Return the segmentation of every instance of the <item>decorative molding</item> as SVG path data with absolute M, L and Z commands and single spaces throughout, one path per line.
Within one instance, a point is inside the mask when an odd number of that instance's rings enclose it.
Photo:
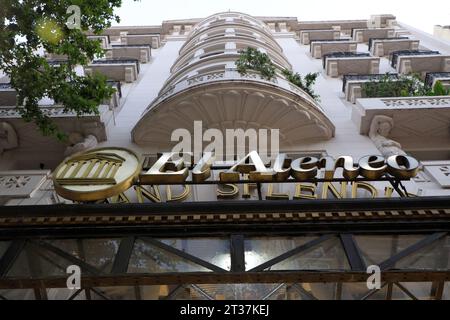
M 392 98 L 388 99 L 384 98 L 380 100 L 388 107 L 411 106 L 425 106 L 423 107 L 432 106 L 450 106 L 450 97 L 442 97 L 424 98 Z
M 188 80 L 184 80 L 185 90 L 178 91 L 180 87 L 171 89 L 150 106 L 132 131 L 133 141 L 139 145 L 158 145 L 167 147 L 171 145 L 171 136 L 174 128 L 183 128 L 189 130 L 193 130 L 194 121 L 203 121 L 204 128 L 213 128 L 221 130 L 240 128 L 245 130 L 250 129 L 280 129 L 281 144 L 286 146 L 310 139 L 317 139 L 328 140 L 334 136 L 334 126 L 321 109 L 319 105 L 300 89 L 293 88 L 291 84 L 281 78 L 276 79 L 278 83 L 262 80 L 258 74 L 250 74 L 242 77 L 237 71 L 230 75 L 227 71 L 222 79 L 218 73 L 210 77 L 204 76 L 198 76 L 189 87 Z
M 446 209 L 432 209 L 428 210 L 384 210 L 362 211 L 339 211 L 317 212 L 305 212 L 243 213 L 239 214 L 233 213 L 223 213 L 185 214 L 181 213 L 171 214 L 163 214 L 115 215 L 92 215 L 64 216 L 14 217 L 0 217 L 0 226 L 14 226 L 19 225 L 42 226 L 53 225 L 57 226 L 82 225 L 103 225 L 107 223 L 110 225 L 159 225 L 163 226 L 172 225 L 188 225 L 193 223 L 197 225 L 216 223 L 253 223 L 257 222 L 270 223 L 286 223 L 324 221 L 367 221 L 381 219 L 393 221 L 397 220 L 412 219 L 419 219 L 425 220 L 450 217 L 450 210 Z
M 32 171 L 12 171 L 0 172 L 0 198 L 4 197 L 9 198 L 31 198 L 34 194 L 43 184 L 47 180 L 50 175 L 50 171 Z
M 424 171 L 430 176 L 443 188 L 450 188 L 450 161 L 437 161 L 435 162 L 427 162 L 423 164 L 424 166 Z
M 437 96 L 433 97 L 378 98 L 367 98 L 357 99 L 352 111 L 352 120 L 360 129 L 360 134 L 368 135 L 373 116 L 382 115 L 392 118 L 395 124 L 389 137 L 399 141 L 415 139 L 415 143 L 419 143 L 420 141 L 428 146 L 431 143 L 439 141 L 445 142 L 446 139 L 450 139 L 450 97 L 446 96 Z

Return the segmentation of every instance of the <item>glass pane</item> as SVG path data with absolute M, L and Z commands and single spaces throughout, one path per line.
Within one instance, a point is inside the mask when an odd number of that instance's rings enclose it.
M 277 284 L 213 284 L 207 285 L 201 284 L 203 285 L 191 285 L 191 296 L 194 298 L 208 298 L 216 300 L 261 300 L 265 298 L 275 289 L 280 286 Z
M 450 282 L 446 282 L 444 288 L 442 300 L 450 300 Z
M 66 271 L 67 267 L 74 264 L 73 263 L 39 246 L 27 244 L 21 252 L 8 273 L 7 277 L 39 278 L 42 278 L 54 276 L 67 276 Z
M 196 292 L 189 284 L 185 286 L 174 289 L 176 290 L 170 293 L 169 301 L 170 300 L 206 300 L 208 299 L 203 296 L 201 296 L 197 294 L 195 294 Z
M 298 284 L 293 284 L 288 286 L 288 299 L 291 300 L 334 300 L 336 294 L 338 283 L 300 283 Z
M 412 298 L 397 286 L 394 283 L 392 291 L 392 300 L 413 300 Z
M 72 298 L 72 300 L 87 300 L 86 297 L 84 289 L 80 292 L 77 291 L 79 290 L 72 290 L 64 288 L 50 288 L 48 289 L 47 290 L 47 296 L 48 300 L 68 300 L 75 294 L 77 295 Z
M 360 249 L 360 251 L 365 261 L 366 265 L 378 265 L 396 254 L 421 240 L 426 236 L 423 235 L 382 235 L 378 236 L 355 236 L 355 239 Z
M 111 270 L 114 259 L 120 244 L 120 239 L 64 239 L 62 240 L 52 240 L 47 242 L 98 269 L 102 272 L 109 273 Z
M 296 248 L 308 242 L 312 241 L 316 237 L 287 237 L 283 238 L 253 238 L 245 240 L 245 258 L 246 270 L 249 270 L 280 255 Z
M 432 283 L 430 282 L 410 282 L 406 283 L 400 283 L 401 287 L 402 286 L 418 299 L 421 300 L 430 300 L 431 298 Z
M 332 238 L 318 245 L 289 258 L 267 269 L 268 270 L 348 270 L 350 267 L 340 241 L 338 238 Z
M 378 290 L 365 299 L 366 300 L 386 300 L 387 295 L 387 291 L 388 287 L 387 285 Z
M 2 257 L 9 247 L 10 246 L 10 242 L 8 241 L 0 241 L 0 258 Z
M 134 286 L 119 286 L 117 287 L 99 287 L 91 289 L 91 299 L 94 300 L 136 300 L 136 290 Z
M 387 291 L 387 285 L 383 287 L 379 290 L 373 290 L 368 288 L 366 283 L 342 283 L 342 295 L 341 299 L 344 300 L 385 300 Z
M 153 273 L 176 272 L 206 272 L 211 270 L 207 269 L 181 257 L 163 250 L 148 243 L 142 240 L 138 239 L 135 244 L 128 268 L 128 273 Z
M 428 246 L 408 256 L 397 262 L 396 267 L 403 269 L 423 269 L 442 270 L 446 270 L 450 269 L 450 237 L 447 237 L 435 242 Z
M 163 285 L 159 286 L 155 285 L 156 286 L 140 286 L 140 295 L 142 300 L 161 300 L 167 298 L 171 291 L 175 289 L 178 285 Z
M 0 301 L 1 299 L 14 300 L 35 300 L 34 290 L 32 289 L 0 289 Z
M 197 257 L 210 263 L 218 266 L 226 270 L 231 270 L 230 243 L 229 239 L 221 239 L 215 238 L 213 239 L 203 238 L 201 239 L 160 239 L 160 241 L 177 249 Z

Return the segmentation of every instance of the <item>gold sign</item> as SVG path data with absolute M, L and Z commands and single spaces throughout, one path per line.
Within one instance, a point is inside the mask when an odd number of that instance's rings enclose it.
M 294 160 L 290 159 L 284 154 L 278 155 L 272 168 L 267 168 L 257 152 L 253 151 L 234 165 L 230 169 L 220 173 L 220 183 L 226 184 L 240 181 L 243 174 L 249 175 L 249 181 L 260 182 L 282 182 L 287 180 L 291 177 L 296 181 L 300 182 L 317 178 L 320 170 L 324 170 L 324 179 L 330 180 L 334 179 L 335 173 L 338 168 L 342 168 L 342 174 L 345 179 L 354 180 L 360 176 L 369 179 L 376 180 L 387 174 L 399 179 L 409 179 L 416 176 L 420 166 L 417 160 L 409 156 L 398 155 L 389 157 L 387 160 L 380 156 L 368 156 L 361 158 L 356 165 L 353 158 L 349 156 L 342 156 L 336 159 L 329 156 L 320 159 L 313 157 L 305 157 Z M 172 153 L 164 153 L 149 171 L 140 175 L 140 182 L 152 184 L 177 183 L 183 184 L 189 175 L 189 171 L 182 160 L 172 160 L 178 154 Z M 201 161 L 195 167 L 193 171 L 193 181 L 199 183 L 209 178 L 212 165 L 214 161 L 211 153 L 206 153 Z
M 65 160 L 54 172 L 53 177 L 55 189 L 59 195 L 67 199 L 86 202 L 102 200 L 112 197 L 117 196 L 130 188 L 137 178 L 141 170 L 139 157 L 133 152 L 129 150 L 120 148 L 104 148 L 92 150 L 86 153 L 76 155 Z
M 54 172 L 54 181 L 55 189 L 59 195 L 70 200 L 83 202 L 98 201 L 109 199 L 113 202 L 130 202 L 124 192 L 134 185 L 137 201 L 143 202 L 145 197 L 153 202 L 163 202 L 159 187 L 165 185 L 167 202 L 183 201 L 189 198 L 192 189 L 188 184 L 216 184 L 217 199 L 229 199 L 239 197 L 240 190 L 236 184 L 243 184 L 242 195 L 243 199 L 250 199 L 258 186 L 259 198 L 262 198 L 260 184 L 266 184 L 266 200 L 287 200 L 291 197 L 286 193 L 278 193 L 273 184 L 281 184 L 285 182 L 296 182 L 294 199 L 317 199 L 320 193 L 316 192 L 317 182 L 322 181 L 322 198 L 326 198 L 329 193 L 340 198 L 346 198 L 347 186 L 351 187 L 352 197 L 356 197 L 359 189 L 366 190 L 376 198 L 378 192 L 369 184 L 359 180 L 360 176 L 370 181 L 385 178 L 400 180 L 408 180 L 416 176 L 419 170 L 419 162 L 412 157 L 400 155 L 386 159 L 380 156 L 365 156 L 356 163 L 351 156 L 342 156 L 336 159 L 328 156 L 320 158 L 306 157 L 291 159 L 285 154 L 278 155 L 272 164 L 264 162 L 257 152 L 251 152 L 245 158 L 230 166 L 216 165 L 213 153 L 205 153 L 203 157 L 197 164 L 188 166 L 182 159 L 174 159 L 179 154 L 169 153 L 162 154 L 147 171 L 143 171 L 139 158 L 135 153 L 126 149 L 118 148 L 103 148 L 76 155 L 65 160 Z M 333 184 L 338 169 L 341 169 L 341 191 L 337 190 Z M 218 177 L 218 181 L 209 181 L 213 171 Z M 177 194 L 171 189 L 181 186 L 183 190 Z M 393 191 L 386 188 L 386 196 L 391 196 Z

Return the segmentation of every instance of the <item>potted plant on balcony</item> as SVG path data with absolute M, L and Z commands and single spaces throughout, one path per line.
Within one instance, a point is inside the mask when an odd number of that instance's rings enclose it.
M 268 54 L 260 52 L 259 50 L 250 47 L 241 51 L 239 58 L 236 62 L 238 72 L 242 75 L 248 74 L 248 70 L 252 70 L 260 73 L 262 78 L 271 81 L 276 75 L 277 68 L 283 76 L 291 83 L 304 91 L 316 101 L 319 101 L 320 97 L 314 91 L 312 87 L 315 83 L 319 73 L 309 73 L 304 77 L 297 73 L 285 68 L 281 68 L 275 65 L 271 60 Z
M 394 97 L 432 96 L 450 95 L 450 91 L 444 87 L 440 81 L 437 81 L 433 87 L 426 86 L 418 75 L 402 75 L 395 79 L 392 78 L 388 72 L 378 80 L 372 80 L 365 83 L 362 85 L 363 96 L 369 98 Z

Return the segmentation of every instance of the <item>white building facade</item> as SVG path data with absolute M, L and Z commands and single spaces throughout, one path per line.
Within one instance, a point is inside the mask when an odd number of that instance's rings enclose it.
M 79 69 L 87 74 L 96 72 L 105 73 L 118 92 L 101 106 L 99 115 L 74 116 L 51 101 L 42 101 L 42 107 L 69 136 L 68 143 L 40 136 L 33 125 L 23 121 L 15 109 L 15 92 L 4 78 L 0 84 L 0 121 L 3 129 L 0 165 L 0 197 L 3 207 L 0 219 L 0 297 L 24 299 L 166 299 L 450 299 L 450 223 L 450 95 L 366 97 L 365 83 L 380 80 L 387 72 L 393 77 L 414 74 L 432 88 L 438 82 L 446 89 L 450 88 L 450 45 L 397 21 L 393 15 L 375 15 L 366 20 L 304 21 L 286 17 L 254 17 L 238 12 L 224 12 L 202 19 L 167 21 L 160 26 L 114 27 L 91 38 L 100 39 L 105 49 L 105 57 Z M 254 70 L 242 74 L 235 63 L 248 47 L 267 55 L 277 69 L 270 80 Z M 318 73 L 314 90 L 320 99 L 315 99 L 283 75 L 282 69 L 303 75 Z M 65 290 L 65 265 L 80 265 L 83 276 L 83 290 Z M 277 169 L 288 173 L 283 180 L 253 180 L 251 171 L 275 167 L 278 158 L 283 160 Z M 241 163 L 237 181 L 221 174 L 252 151 L 258 151 L 262 165 Z M 368 289 L 366 282 L 368 266 L 378 265 L 383 273 L 381 290 Z M 193 150 L 194 161 L 158 163 L 162 153 Z M 216 162 L 198 164 L 207 151 L 215 151 Z M 362 172 L 364 158 L 375 172 L 386 169 L 375 177 Z M 316 166 L 317 172 L 305 180 L 297 179 Z M 89 173 L 97 170 L 93 177 L 105 179 L 94 183 Z M 47 55 L 55 63 L 64 58 Z M 60 282 L 46 282 L 49 277 L 57 277 Z

